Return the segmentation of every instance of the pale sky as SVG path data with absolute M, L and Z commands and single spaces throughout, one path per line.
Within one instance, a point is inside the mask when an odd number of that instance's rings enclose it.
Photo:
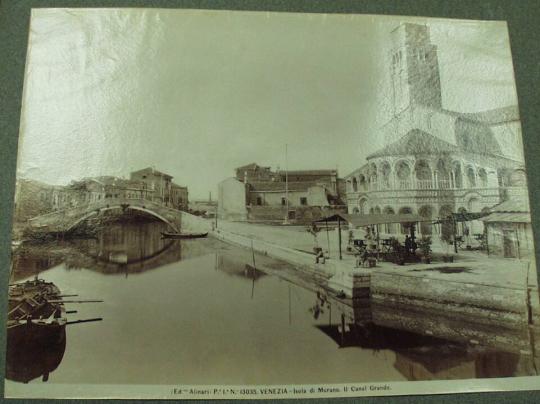
M 130 171 L 150 166 L 173 175 L 176 183 L 189 186 L 190 198 L 206 198 L 210 190 L 216 196 L 218 181 L 234 175 L 234 168 L 252 162 L 285 169 L 285 148 L 288 144 L 288 169 L 338 168 L 342 177 L 364 164 L 367 155 L 384 145 L 378 129 L 389 117 L 388 87 L 389 77 L 388 51 L 391 30 L 404 21 L 429 23 L 433 43 L 438 46 L 444 108 L 464 112 L 475 112 L 517 103 L 506 25 L 500 22 L 480 22 L 379 16 L 147 9 L 35 9 L 32 16 L 19 147 L 18 175 L 54 184 L 64 184 L 81 177 L 103 175 L 128 176 Z

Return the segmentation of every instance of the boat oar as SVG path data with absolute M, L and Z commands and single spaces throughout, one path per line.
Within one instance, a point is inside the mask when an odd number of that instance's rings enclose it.
M 75 294 L 70 294 L 72 295 L 67 294 L 65 295 L 56 295 L 55 297 L 61 298 L 70 297 L 76 297 L 79 295 Z
M 59 299 L 56 299 L 52 300 L 48 300 L 49 303 L 94 303 L 103 302 L 103 300 L 67 300 Z
M 71 321 L 66 322 L 67 325 L 81 323 L 91 322 L 102 321 L 102 318 L 89 318 L 91 319 L 86 319 Z

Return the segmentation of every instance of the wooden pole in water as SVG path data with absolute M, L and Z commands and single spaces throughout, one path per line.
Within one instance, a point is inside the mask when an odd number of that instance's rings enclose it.
M 253 299 L 254 295 L 255 276 L 256 265 L 255 262 L 255 257 L 253 243 L 253 238 L 251 241 L 252 257 L 253 265 L 252 282 L 251 299 Z
M 332 320 L 332 308 L 330 305 L 329 312 L 329 326 L 331 326 Z
M 341 315 L 341 340 L 340 347 L 343 347 L 344 343 L 345 333 L 345 317 L 343 313 Z
M 251 239 L 251 243 L 252 257 L 253 265 L 254 269 L 256 268 L 255 259 L 254 249 L 253 244 L 253 239 Z
M 342 245 L 341 228 L 341 221 L 339 215 L 338 218 L 338 235 L 339 253 L 339 260 L 342 260 Z

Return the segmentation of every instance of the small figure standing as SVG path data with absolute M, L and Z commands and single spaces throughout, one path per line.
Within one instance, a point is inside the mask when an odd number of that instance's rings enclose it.
M 411 238 L 407 235 L 406 234 L 405 241 L 405 248 L 408 253 L 412 252 L 411 251 L 412 245 Z

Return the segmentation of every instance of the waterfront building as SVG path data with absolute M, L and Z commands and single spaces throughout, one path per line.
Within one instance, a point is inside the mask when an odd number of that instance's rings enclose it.
M 240 181 L 236 178 L 228 178 L 218 183 L 218 218 L 223 219 L 237 221 L 245 221 L 248 219 L 247 204 L 247 186 L 244 182 Z
M 178 185 L 172 182 L 173 177 L 170 175 L 157 170 L 152 167 L 148 167 L 130 173 L 130 180 L 140 182 L 143 184 L 145 197 L 144 198 L 163 205 L 183 210 L 187 209 L 188 203 L 188 191 L 187 187 Z
M 173 182 L 171 184 L 170 202 L 170 206 L 176 209 L 180 210 L 187 211 L 189 207 L 188 206 L 189 201 L 188 196 L 188 188 L 184 186 L 179 185 Z
M 150 199 L 154 202 L 168 206 L 171 198 L 172 176 L 159 171 L 150 166 L 130 173 L 130 179 L 136 181 L 142 182 L 147 190 L 151 191 Z
M 234 220 L 282 221 L 286 218 L 296 222 L 308 222 L 321 216 L 322 210 L 342 206 L 338 175 L 337 170 L 311 170 L 273 171 L 268 167 L 262 167 L 253 163 L 246 166 L 240 167 L 235 170 L 236 176 L 223 181 L 219 184 L 218 207 L 218 217 Z
M 116 199 L 151 199 L 154 191 L 147 189 L 143 182 L 130 180 L 112 176 L 87 177 L 73 182 L 64 187 L 56 187 L 53 193 L 52 200 L 54 210 L 69 208 L 95 203 L 103 200 Z
M 270 167 L 262 167 L 255 163 L 250 163 L 250 164 L 236 168 L 235 171 L 235 178 L 239 181 L 245 182 L 247 183 L 253 181 L 272 181 L 276 180 L 277 176 L 276 172 L 272 172 Z
M 391 33 L 393 46 L 391 53 L 390 76 L 391 80 L 392 116 L 379 132 L 386 142 L 386 146 L 368 156 L 366 163 L 346 176 L 347 190 L 347 205 L 349 213 L 368 214 L 387 214 L 414 213 L 430 219 L 446 217 L 455 212 L 487 212 L 489 208 L 512 196 L 515 187 L 510 184 L 510 179 L 516 172 L 524 174 L 524 166 L 519 117 L 517 107 L 511 106 L 475 113 L 462 113 L 443 109 L 441 86 L 436 45 L 432 44 L 428 26 L 403 23 Z M 477 220 L 460 229 L 471 234 L 483 233 L 483 223 Z M 424 222 L 419 230 L 421 234 L 430 235 L 434 232 L 431 222 Z M 400 233 L 400 228 L 389 224 L 382 230 L 387 233 Z M 446 225 L 442 225 L 437 231 L 443 232 Z M 515 186 L 519 189 L 525 188 L 523 184 Z
M 171 182 L 173 177 L 149 168 L 132 173 L 131 179 L 108 176 L 89 177 L 73 181 L 65 186 L 55 186 L 30 180 L 18 180 L 16 188 L 15 209 L 16 220 L 26 220 L 30 218 L 54 211 L 88 205 L 114 199 L 145 199 L 181 210 L 188 210 L 188 188 Z

